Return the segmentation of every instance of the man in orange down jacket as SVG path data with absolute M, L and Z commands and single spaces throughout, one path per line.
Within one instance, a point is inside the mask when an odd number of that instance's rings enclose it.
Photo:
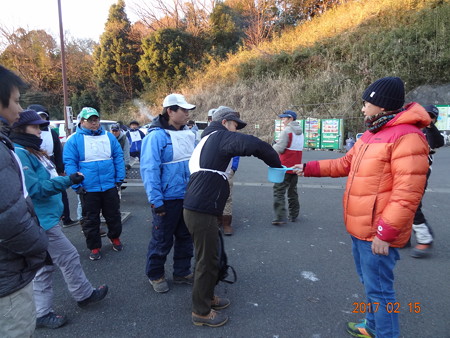
M 365 123 L 368 129 L 345 156 L 339 159 L 315 161 L 297 165 L 299 175 L 310 177 L 339 177 L 348 176 L 343 202 L 345 227 L 352 237 L 352 249 L 357 272 L 364 286 L 370 309 L 366 313 L 366 318 L 360 323 L 347 323 L 347 332 L 356 337 L 399 337 L 399 328 L 398 315 L 393 307 L 397 304 L 395 299 L 393 270 L 399 257 L 398 248 L 403 247 L 410 237 L 412 229 L 412 221 L 424 190 L 428 168 L 428 144 L 420 129 L 430 124 L 430 117 L 423 107 L 416 103 L 410 103 L 403 108 L 405 94 L 403 81 L 397 77 L 386 77 L 376 81 L 367 88 L 362 97 L 364 101 L 362 111 L 365 117 Z

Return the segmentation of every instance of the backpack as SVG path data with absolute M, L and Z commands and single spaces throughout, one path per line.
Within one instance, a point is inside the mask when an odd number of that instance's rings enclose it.
M 230 284 L 232 284 L 236 282 L 237 278 L 235 270 L 232 266 L 228 265 L 228 261 L 226 253 L 224 247 L 224 243 L 221 231 L 219 229 L 219 246 L 218 250 L 219 258 L 219 268 L 218 279 L 216 283 L 216 285 L 221 281 Z M 229 270 L 230 270 L 233 276 L 233 277 L 232 281 L 226 278 L 231 274 L 229 274 Z

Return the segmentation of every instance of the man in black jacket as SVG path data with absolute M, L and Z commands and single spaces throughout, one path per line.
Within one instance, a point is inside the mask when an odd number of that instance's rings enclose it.
M 214 295 L 214 288 L 218 281 L 218 251 L 219 229 L 217 217 L 222 215 L 229 193 L 227 170 L 231 165 L 232 158 L 236 156 L 254 156 L 260 158 L 269 166 L 281 168 L 281 164 L 278 154 L 269 144 L 253 136 L 234 132 L 247 126 L 239 117 L 239 113 L 228 107 L 222 106 L 214 112 L 213 120 L 202 134 L 202 139 L 195 149 L 189 162 L 189 167 L 191 174 L 184 200 L 184 219 L 193 239 L 195 251 L 196 266 L 193 289 L 193 305 L 192 320 L 195 325 L 217 327 L 225 324 L 229 318 L 224 314 L 216 311 L 228 307 L 231 301 Z
M 20 94 L 19 89 L 25 85 L 19 77 L 4 67 L 0 66 L 0 205 L 0 337 L 29 337 L 33 335 L 36 322 L 36 313 L 32 285 L 32 281 L 37 271 L 44 265 L 48 241 L 44 231 L 39 225 L 31 200 L 25 187 L 20 162 L 14 152 L 14 148 L 8 137 L 11 125 L 19 119 L 19 114 L 22 110 L 19 102 Z
M 411 251 L 410 255 L 415 258 L 423 258 L 427 256 L 431 253 L 431 248 L 433 240 L 433 231 L 426 220 L 422 210 L 422 201 L 421 201 L 414 217 L 413 226 L 413 230 L 415 234 L 417 243 L 415 247 Z M 444 139 L 435 125 L 439 115 L 439 109 L 434 105 L 423 106 L 431 118 L 431 123 L 425 128 L 423 130 L 430 148 L 429 159 L 430 167 L 427 174 L 427 182 L 425 188 L 426 189 L 431 172 L 431 168 L 433 161 L 433 155 L 436 149 L 444 145 Z

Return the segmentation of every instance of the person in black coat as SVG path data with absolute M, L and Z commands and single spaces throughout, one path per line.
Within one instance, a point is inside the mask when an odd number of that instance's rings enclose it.
M 433 240 L 433 232 L 422 211 L 422 201 L 421 201 L 415 214 L 413 225 L 413 230 L 415 234 L 417 244 L 411 251 L 410 255 L 415 258 L 422 258 L 428 256 L 431 252 L 431 248 Z M 439 109 L 434 105 L 423 106 L 432 119 L 430 125 L 423 129 L 425 136 L 430 147 L 429 160 L 430 167 L 427 174 L 427 182 L 425 188 L 425 190 L 431 173 L 431 166 L 433 162 L 433 155 L 436 149 L 444 145 L 444 139 L 435 125 L 439 115 Z
M 195 149 L 189 162 L 189 167 L 191 174 L 184 199 L 183 214 L 186 224 L 194 242 L 196 265 L 192 295 L 193 305 L 192 320 L 195 325 L 205 325 L 213 327 L 217 327 L 225 324 L 229 318 L 224 314 L 216 311 L 227 307 L 231 302 L 227 299 L 214 295 L 214 290 L 218 280 L 218 252 L 219 226 L 217 216 L 222 215 L 230 190 L 228 182 L 227 172 L 232 163 L 232 158 L 236 156 L 255 156 L 262 160 L 270 167 L 282 168 L 278 153 L 267 143 L 253 136 L 234 132 L 245 127 L 246 123 L 240 120 L 239 114 L 229 107 L 221 106 L 214 113 L 213 120 L 203 133 L 201 140 Z

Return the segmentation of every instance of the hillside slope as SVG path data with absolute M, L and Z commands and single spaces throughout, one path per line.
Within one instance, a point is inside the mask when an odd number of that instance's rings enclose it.
M 360 97 L 363 89 L 372 81 L 383 76 L 400 76 L 405 82 L 408 91 L 425 84 L 436 84 L 450 82 L 450 4 L 448 0 L 354 0 L 326 13 L 322 16 L 304 24 L 272 41 L 251 50 L 242 51 L 221 63 L 214 64 L 192 76 L 189 86 L 181 90 L 198 106 L 194 116 L 200 120 L 205 119 L 208 109 L 222 105 L 229 105 L 241 112 L 243 119 L 250 122 L 246 132 L 260 136 L 269 141 L 272 135 L 273 120 L 280 111 L 290 108 L 298 110 L 300 117 L 346 117 L 351 130 L 361 128 Z M 259 124 L 260 129 L 255 129 L 254 124 Z

